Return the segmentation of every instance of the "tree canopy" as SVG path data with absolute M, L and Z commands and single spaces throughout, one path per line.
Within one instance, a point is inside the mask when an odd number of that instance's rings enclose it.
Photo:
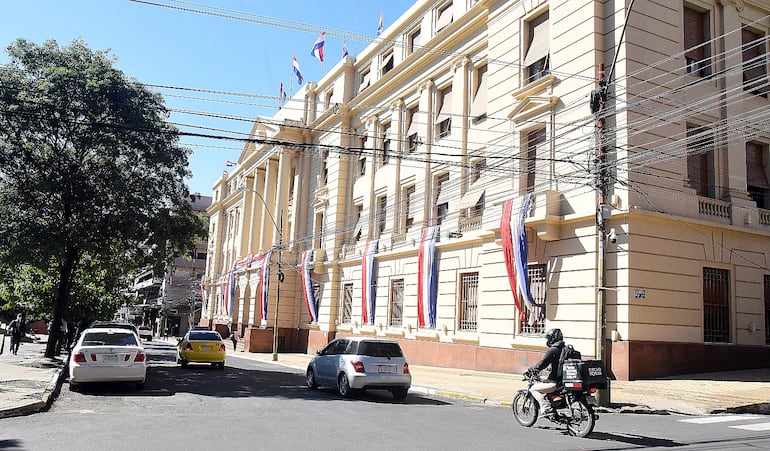
M 105 302 L 114 301 L 114 288 L 121 285 L 120 277 L 149 264 L 161 269 L 163 263 L 193 247 L 206 234 L 202 219 L 192 212 L 190 194 L 186 184 L 189 150 L 179 144 L 179 131 L 167 121 L 169 113 L 160 94 L 153 92 L 115 67 L 116 60 L 106 51 L 91 51 L 81 39 L 62 47 L 52 40 L 39 45 L 20 38 L 6 49 L 11 61 L 0 67 L 0 249 L 0 263 L 9 273 L 30 276 L 34 271 L 20 271 L 25 267 L 35 268 L 52 279 L 49 291 L 53 334 L 66 314 L 72 293 L 77 290 L 79 304 L 90 296 Z M 107 290 L 101 300 L 97 287 L 101 282 Z M 50 343 L 45 355 L 53 357 L 53 347 Z

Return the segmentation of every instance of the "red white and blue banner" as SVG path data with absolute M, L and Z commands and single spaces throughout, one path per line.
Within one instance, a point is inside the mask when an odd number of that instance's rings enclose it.
M 316 57 L 322 64 L 324 60 L 324 52 L 325 36 L 325 32 L 322 32 L 318 38 L 315 42 L 311 51 L 311 56 Z
M 313 281 L 311 275 L 311 268 L 313 260 L 314 252 L 313 250 L 307 250 L 303 252 L 302 259 L 302 271 L 303 293 L 305 301 L 310 318 L 310 323 L 317 323 L 318 319 L 318 308 L 313 287 Z
M 269 286 L 270 268 L 270 263 L 272 255 L 272 250 L 269 250 L 262 258 L 260 274 L 259 295 L 262 318 L 267 320 Z
M 374 325 L 375 301 L 375 286 L 376 268 L 374 262 L 374 256 L 377 252 L 379 240 L 367 241 L 362 257 L 362 324 Z
M 202 314 L 208 317 L 209 313 L 208 309 L 209 307 L 205 292 L 205 275 L 202 275 L 201 278 L 200 284 L 199 284 L 201 300 L 202 309 L 201 310 Z
M 436 316 L 437 294 L 438 270 L 436 255 L 436 244 L 440 231 L 440 226 L 431 226 L 422 229 L 421 239 L 418 254 L 418 289 L 417 296 L 418 318 L 418 327 L 425 328 L 435 328 L 436 324 Z
M 509 199 L 503 203 L 503 210 L 500 225 L 500 233 L 503 250 L 504 261 L 510 288 L 518 314 L 519 321 L 524 321 L 526 318 L 526 313 L 523 307 L 521 300 L 518 295 L 518 289 L 516 279 L 516 275 L 515 258 L 511 225 L 511 221 L 513 205 L 513 199 Z
M 235 261 L 232 268 L 228 274 L 226 279 L 227 283 L 225 293 L 223 305 L 225 310 L 224 310 L 223 314 L 227 316 L 231 315 L 233 311 L 233 303 L 235 291 L 235 272 L 238 266 L 239 262 Z
M 534 302 L 531 294 L 527 267 L 528 255 L 528 245 L 525 226 L 525 220 L 531 201 L 531 195 L 529 192 L 521 202 L 520 208 L 513 224 L 513 245 L 516 273 L 516 283 L 520 297 L 529 312 L 529 321 L 532 325 L 535 320 L 534 314 L 537 310 L 537 306 Z M 541 309 L 541 314 L 545 313 Z

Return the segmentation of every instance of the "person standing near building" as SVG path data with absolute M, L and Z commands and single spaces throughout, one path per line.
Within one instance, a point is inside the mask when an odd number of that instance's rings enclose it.
M 14 356 L 18 352 L 20 345 L 21 339 L 24 333 L 25 327 L 23 321 L 23 317 L 21 313 L 19 313 L 16 319 L 9 324 L 8 329 L 11 335 L 11 351 Z
M 239 339 L 237 329 L 233 329 L 233 331 L 231 335 L 231 339 L 233 343 L 233 349 L 235 352 L 237 345 L 237 343 Z

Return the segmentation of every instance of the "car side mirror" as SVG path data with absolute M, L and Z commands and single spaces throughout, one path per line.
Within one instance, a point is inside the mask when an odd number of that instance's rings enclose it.
M 322 350 L 317 350 L 316 353 L 316 355 L 322 355 Z

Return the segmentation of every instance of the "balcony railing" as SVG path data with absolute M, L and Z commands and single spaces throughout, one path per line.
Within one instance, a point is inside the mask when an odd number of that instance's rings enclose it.
M 770 225 L 770 210 L 760 209 L 758 210 L 759 222 L 760 224 L 766 226 Z
M 458 231 L 462 233 L 481 229 L 482 225 L 483 215 L 479 215 L 477 216 L 467 217 L 463 218 L 459 218 L 458 223 Z
M 709 216 L 711 216 L 728 219 L 730 218 L 730 209 L 731 203 L 715 199 L 704 197 L 699 197 L 699 214 Z

